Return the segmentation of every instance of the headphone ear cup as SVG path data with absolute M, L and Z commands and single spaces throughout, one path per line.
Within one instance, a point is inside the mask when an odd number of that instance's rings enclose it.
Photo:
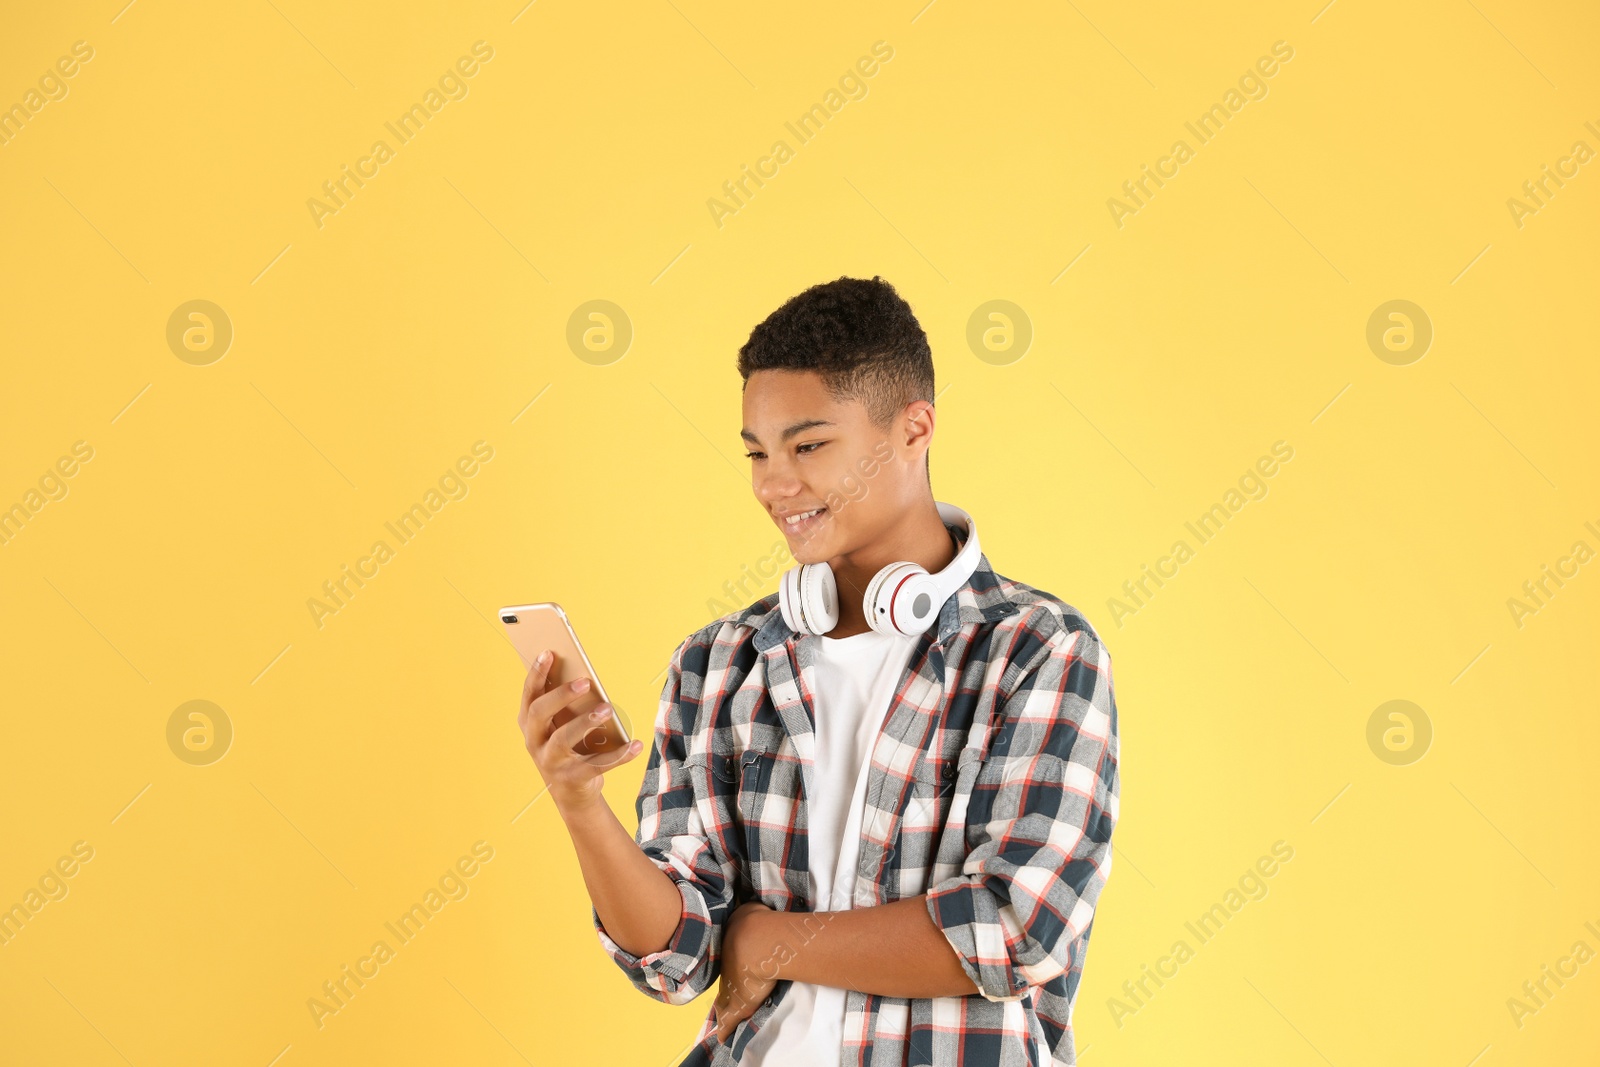
M 909 606 L 913 601 L 906 598 L 906 591 L 930 578 L 928 572 L 918 564 L 906 560 L 885 566 L 874 576 L 865 593 L 863 607 L 869 626 L 876 632 L 888 635 L 915 636 L 927 626 L 908 630 L 900 628 L 911 621 Z
M 836 581 L 828 564 L 824 562 L 804 565 L 800 582 L 804 619 L 814 634 L 825 634 L 833 630 L 837 624 L 839 615 Z
M 815 635 L 826 634 L 837 625 L 839 613 L 835 580 L 829 566 L 824 562 L 796 566 L 785 572 L 780 587 L 780 608 L 786 623 L 797 632 Z
M 785 623 L 792 629 L 798 632 L 802 632 L 799 614 L 798 579 L 801 567 L 797 565 L 786 570 L 780 578 L 780 610 Z
M 898 632 L 910 636 L 919 635 L 929 629 L 937 619 L 943 602 L 938 596 L 938 581 L 919 568 L 919 572 L 899 586 L 890 614 Z

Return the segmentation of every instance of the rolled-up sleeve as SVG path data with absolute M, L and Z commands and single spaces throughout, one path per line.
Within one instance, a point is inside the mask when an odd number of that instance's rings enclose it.
M 1003 703 L 1003 712 L 968 801 L 966 831 L 969 853 L 960 872 L 929 887 L 926 907 L 980 993 L 990 1001 L 1020 1000 L 1030 986 L 1041 985 L 1083 963 L 1073 959 L 1074 946 L 1083 944 L 1112 863 L 1111 839 L 1119 798 L 1117 720 L 1109 654 L 1087 621 L 1079 629 L 1057 629 L 1046 642 L 1049 651 Z
M 611 938 L 592 905 L 591 918 L 602 947 L 641 992 L 665 1003 L 679 1005 L 691 1002 L 709 987 L 719 976 L 721 939 L 735 889 L 734 870 L 708 838 L 697 804 L 695 766 L 687 759 L 689 738 L 696 716 L 697 700 L 685 699 L 682 672 L 687 640 L 673 656 L 655 723 L 653 744 L 635 806 L 638 823 L 635 839 L 646 855 L 676 883 L 683 904 L 678 924 L 665 948 L 640 957 L 626 951 Z

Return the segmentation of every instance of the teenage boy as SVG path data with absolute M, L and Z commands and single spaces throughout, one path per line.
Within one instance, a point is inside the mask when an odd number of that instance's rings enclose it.
M 688 1004 L 721 978 L 712 1007 L 682 1067 L 833 1065 L 1074 1065 L 1072 1013 L 1097 902 L 1110 871 L 1119 794 L 1117 718 L 1109 654 L 1092 625 L 1065 601 L 993 571 L 966 514 L 934 500 L 927 460 L 936 422 L 930 345 L 909 306 L 886 281 L 840 278 L 796 295 L 755 328 L 740 352 L 743 424 L 756 499 L 786 537 L 797 564 L 777 591 L 690 634 L 672 656 L 630 835 L 600 794 L 604 774 L 643 751 L 639 740 L 606 762 L 573 750 L 607 710 L 550 730 L 552 716 L 577 696 L 584 682 L 547 690 L 548 662 L 536 663 L 525 680 L 518 722 L 577 851 L 600 944 L 642 993 L 669 1004 Z M 952 589 L 938 604 L 919 596 L 923 626 L 900 626 L 901 610 L 877 576 L 906 560 Z M 820 569 L 833 576 L 837 602 L 816 591 Z

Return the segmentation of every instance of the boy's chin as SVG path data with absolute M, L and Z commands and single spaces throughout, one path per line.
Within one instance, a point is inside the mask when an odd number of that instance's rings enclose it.
M 808 564 L 826 561 L 836 555 L 828 547 L 827 538 L 818 538 L 796 540 L 789 542 L 789 549 L 794 559 L 797 564 Z

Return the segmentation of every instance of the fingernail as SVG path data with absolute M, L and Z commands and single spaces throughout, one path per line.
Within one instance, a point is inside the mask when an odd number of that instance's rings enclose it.
M 575 692 L 586 692 L 590 685 L 589 679 L 585 678 L 580 678 L 572 683 L 572 687 Z
M 590 713 L 590 717 L 594 719 L 600 719 L 609 713 L 609 708 L 603 705 Z
M 544 665 L 548 663 L 551 657 L 551 653 L 548 649 L 541 652 L 538 658 L 538 662 L 540 665 Z

